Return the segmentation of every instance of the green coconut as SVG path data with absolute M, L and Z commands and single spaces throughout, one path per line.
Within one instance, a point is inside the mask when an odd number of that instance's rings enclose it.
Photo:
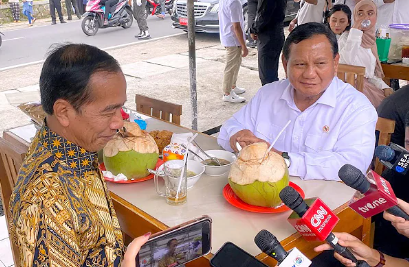
M 242 149 L 237 159 L 232 165 L 229 175 L 229 183 L 234 193 L 243 201 L 251 205 L 266 207 L 275 207 L 281 204 L 281 200 L 279 194 L 283 188 L 289 185 L 289 173 L 285 162 L 281 155 L 271 151 L 262 161 L 262 159 L 269 146 L 265 143 L 255 143 Z
M 148 169 L 154 169 L 159 156 L 159 151 L 155 141 L 147 132 L 140 129 L 138 124 L 130 122 L 124 122 L 124 128 L 119 131 L 112 140 L 108 142 L 103 151 L 103 159 L 106 170 L 110 171 L 112 174 L 117 175 L 120 173 L 124 174 L 129 179 L 136 179 L 145 177 L 149 174 Z

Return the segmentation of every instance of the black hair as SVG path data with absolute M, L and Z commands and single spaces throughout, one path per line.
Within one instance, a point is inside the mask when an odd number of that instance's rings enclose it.
M 409 110 L 406 114 L 405 122 L 405 126 L 408 127 L 409 127 Z
M 64 44 L 52 49 L 44 63 L 40 78 L 40 85 L 41 101 L 44 111 L 52 116 L 54 103 L 59 99 L 65 99 L 79 112 L 83 105 L 90 102 L 91 91 L 89 87 L 89 83 L 91 76 L 97 72 L 103 71 L 111 73 L 116 73 L 121 71 L 119 64 L 113 57 L 106 52 L 101 50 L 96 47 L 84 44 Z
M 172 239 L 167 242 L 167 247 L 169 247 L 172 241 L 176 240 L 177 242 L 177 239 L 175 238 Z
M 345 31 L 349 31 L 351 27 L 352 21 L 352 12 L 350 8 L 346 5 L 342 4 L 336 4 L 327 12 L 325 17 L 325 21 L 324 23 L 329 27 L 330 27 L 329 22 L 330 17 L 336 12 L 340 11 L 344 12 L 347 16 L 348 22 L 349 25 L 346 27 Z
M 331 45 L 334 59 L 338 52 L 338 45 L 337 40 L 335 35 L 328 27 L 321 23 L 311 22 L 296 27 L 289 35 L 285 41 L 283 48 L 283 54 L 285 59 L 288 60 L 290 55 L 290 46 L 293 44 L 297 44 L 303 41 L 311 38 L 317 35 L 323 35 L 327 38 Z

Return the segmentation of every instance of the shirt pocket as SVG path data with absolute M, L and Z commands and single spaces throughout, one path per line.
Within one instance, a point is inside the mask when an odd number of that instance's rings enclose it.
M 329 137 L 327 133 L 324 133 L 320 134 L 308 134 L 305 140 L 305 144 L 306 150 L 307 153 L 311 152 L 315 152 L 332 151 L 334 148 L 336 141 L 334 138 Z
M 271 144 L 273 141 L 278 135 L 281 130 L 284 126 L 279 126 L 269 123 L 263 122 L 261 122 L 256 125 L 256 133 L 254 133 L 257 137 L 262 139 L 265 140 Z M 276 143 L 275 147 L 284 143 L 286 131 L 284 131 L 279 138 Z

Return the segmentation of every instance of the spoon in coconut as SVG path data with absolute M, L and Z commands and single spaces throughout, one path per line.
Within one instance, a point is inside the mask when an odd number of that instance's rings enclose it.
M 279 133 L 273 141 L 268 149 L 265 153 L 260 162 L 260 165 L 264 160 L 265 158 L 273 147 L 278 140 L 281 135 L 291 122 L 291 121 L 290 119 L 287 123 Z

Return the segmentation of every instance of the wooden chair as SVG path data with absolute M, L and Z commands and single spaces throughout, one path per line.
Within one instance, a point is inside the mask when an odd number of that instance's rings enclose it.
M 361 92 L 363 91 L 363 87 L 365 71 L 365 67 L 356 66 L 341 64 L 339 64 L 337 73 L 337 77 L 343 81 L 350 84 L 351 85 Z
M 379 133 L 378 145 L 389 145 L 391 138 L 392 133 L 394 133 L 395 125 L 395 121 L 393 120 L 383 118 L 379 117 L 376 125 L 376 129 Z M 375 164 L 375 172 L 381 175 L 384 169 L 384 165 L 380 162 L 378 158 L 377 157 Z
M 136 108 L 138 112 L 160 119 L 179 125 L 180 125 L 180 117 L 182 114 L 182 105 L 178 105 L 147 97 L 142 95 L 136 94 L 135 96 Z
M 10 198 L 17 180 L 19 170 L 25 157 L 26 151 L 19 147 L 13 145 L 7 141 L 0 137 L 0 175 L 1 195 L 8 228 L 9 230 L 9 223 L 10 213 L 9 204 Z M 19 266 L 19 248 L 15 246 L 10 237 L 10 240 L 15 266 Z

